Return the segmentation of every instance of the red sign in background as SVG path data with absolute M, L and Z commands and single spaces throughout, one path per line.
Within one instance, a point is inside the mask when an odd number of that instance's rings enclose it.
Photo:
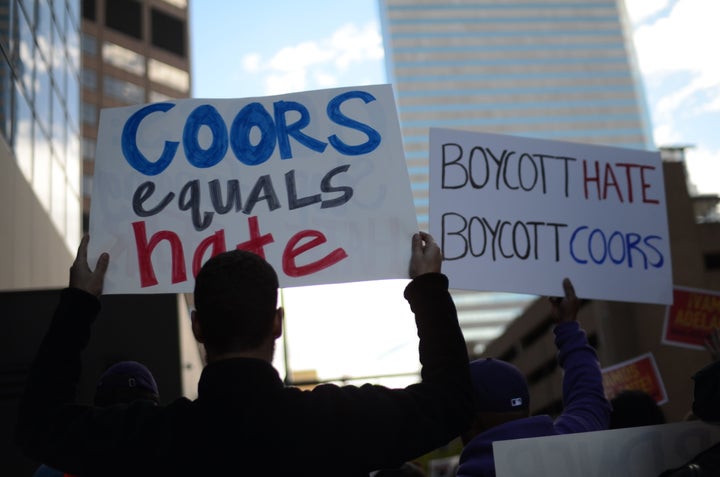
M 664 404 L 668 400 L 664 385 L 652 354 L 648 353 L 637 358 L 620 363 L 602 370 L 603 382 L 606 398 L 611 399 L 624 390 L 639 390 L 648 393 L 659 404 Z
M 667 308 L 663 336 L 663 343 L 668 344 L 703 349 L 705 337 L 714 329 L 720 328 L 720 293 L 711 291 L 680 287 L 675 287 L 673 293 L 674 299 L 673 304 Z

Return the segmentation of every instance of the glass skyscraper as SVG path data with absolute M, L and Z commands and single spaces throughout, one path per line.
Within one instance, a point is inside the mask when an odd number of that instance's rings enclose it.
M 81 228 L 79 118 L 80 25 L 79 2 L 60 0 L 0 0 L 0 193 L 2 226 L 0 230 L 0 289 L 31 288 L 62 285 L 67 279 L 67 269 L 80 240 Z
M 623 0 L 380 0 L 379 10 L 385 47 L 388 78 L 394 85 L 408 166 L 421 228 L 428 229 L 428 133 L 431 126 L 643 149 L 653 148 L 645 99 L 635 60 L 630 27 Z M 478 351 L 527 303 L 530 297 L 504 294 L 455 293 L 467 341 Z

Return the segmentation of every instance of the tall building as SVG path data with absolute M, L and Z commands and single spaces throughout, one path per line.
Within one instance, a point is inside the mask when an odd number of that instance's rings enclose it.
M 635 60 L 629 23 L 623 0 L 564 0 L 557 2 L 538 0 L 380 0 L 379 10 L 386 54 L 388 78 L 394 85 L 408 166 L 420 225 L 426 229 L 428 220 L 428 133 L 431 126 L 643 149 L 653 148 L 645 99 Z M 518 295 L 457 292 L 455 296 L 463 328 L 471 350 L 478 351 L 529 303 L 529 296 Z
M 190 43 L 188 25 L 188 0 L 82 0 L 82 70 L 81 74 L 82 94 L 81 106 L 83 175 L 82 183 L 83 201 L 83 225 L 87 230 L 99 115 L 102 108 L 132 105 L 189 97 L 191 92 L 190 61 Z
M 67 281 L 67 268 L 71 262 L 81 234 L 80 215 L 79 102 L 80 40 L 80 18 L 78 5 L 75 1 L 54 0 L 23 1 L 17 0 L 2 0 L 0 4 L 0 204 L 0 290 L 30 289 L 61 285 Z

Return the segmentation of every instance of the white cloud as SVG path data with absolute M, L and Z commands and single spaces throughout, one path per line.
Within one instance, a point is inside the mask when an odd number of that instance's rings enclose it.
M 309 89 L 335 87 L 340 84 L 342 74 L 351 74 L 352 69 L 368 61 L 375 62 L 385 56 L 377 22 L 371 22 L 361 27 L 351 23 L 343 25 L 328 37 L 317 41 L 307 41 L 282 48 L 268 58 L 264 58 L 257 54 L 246 55 L 242 62 L 245 73 L 264 74 L 265 94 L 279 94 Z
M 686 150 L 686 164 L 690 182 L 696 186 L 697 192 L 701 194 L 710 193 L 718 193 L 718 177 L 720 177 L 720 149 L 714 150 L 700 146 L 702 147 L 693 148 Z
M 243 56 L 242 63 L 244 70 L 250 73 L 256 73 L 260 71 L 261 67 L 261 56 L 256 53 L 250 54 Z
M 669 4 L 671 0 L 625 0 L 626 7 L 630 18 L 633 24 L 637 24 L 641 23 L 665 9 Z

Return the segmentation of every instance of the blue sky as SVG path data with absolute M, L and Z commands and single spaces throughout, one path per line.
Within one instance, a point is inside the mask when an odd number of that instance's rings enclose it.
M 386 82 L 382 44 L 377 15 L 377 0 L 332 1 L 328 0 L 242 2 L 230 0 L 193 0 L 191 6 L 193 97 L 232 98 L 259 96 L 325 88 Z M 687 162 L 690 178 L 700 193 L 720 193 L 720 85 L 720 62 L 716 61 L 720 35 L 716 22 L 720 15 L 720 0 L 625 0 L 633 24 L 636 50 L 649 106 L 656 145 L 692 145 Z M 317 369 L 321 378 L 413 371 L 418 367 L 414 324 L 402 296 L 402 281 L 380 284 L 336 285 L 286 291 L 287 333 L 292 344 L 290 352 L 293 369 Z M 335 335 L 353 336 L 350 340 L 317 339 Z M 311 311 L 298 317 L 296 310 Z

